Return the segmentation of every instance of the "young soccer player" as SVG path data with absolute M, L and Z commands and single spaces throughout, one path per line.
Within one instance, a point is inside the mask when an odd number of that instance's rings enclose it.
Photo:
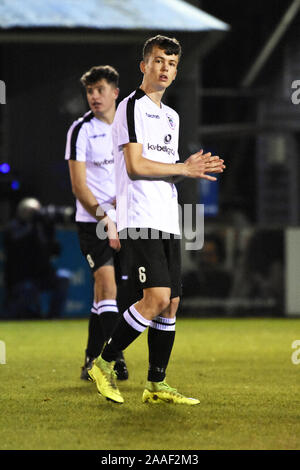
M 174 182 L 176 177 L 204 178 L 214 182 L 215 178 L 208 173 L 221 173 L 225 167 L 222 159 L 209 153 L 204 154 L 202 150 L 192 155 L 183 163 L 175 163 L 179 160 L 178 150 L 179 117 L 175 111 L 161 102 L 163 94 L 175 79 L 181 52 L 180 43 L 175 39 L 158 35 L 150 39 L 144 44 L 143 57 L 140 67 L 143 74 L 142 85 L 119 104 L 113 126 L 113 140 L 117 187 L 117 226 L 122 245 L 132 260 L 132 269 L 143 295 L 141 299 L 126 310 L 99 358 L 95 360 L 89 374 L 96 383 L 99 393 L 117 403 L 125 402 L 115 382 L 113 370 L 118 351 L 126 348 L 148 327 L 149 367 L 147 381 L 142 398 L 143 402 L 156 403 L 164 402 L 194 405 L 199 403 L 199 399 L 187 398 L 166 383 L 165 376 L 174 341 L 175 333 L 176 313 L 181 295 L 179 221 L 177 192 Z M 134 234 L 138 228 L 145 235 L 139 239 Z M 123 239 L 125 230 L 127 238 Z
M 115 211 L 114 207 L 116 194 L 115 186 L 114 163 L 112 151 L 112 125 L 115 114 L 116 102 L 119 92 L 118 84 L 119 74 L 111 65 L 93 67 L 81 77 L 81 83 L 85 87 L 86 95 L 90 111 L 72 124 L 68 132 L 65 157 L 68 161 L 73 192 L 76 198 L 76 219 L 81 250 L 88 262 L 94 277 L 94 299 L 89 320 L 88 338 L 84 366 L 82 367 L 81 378 L 86 380 L 90 379 L 87 369 L 95 358 L 101 353 L 104 343 L 110 336 L 119 318 L 117 300 L 117 291 L 115 270 L 120 244 L 115 224 Z M 128 371 L 122 353 L 118 357 L 115 366 L 117 373 L 118 379 L 128 379 Z M 98 222 L 109 229 L 107 239 L 99 239 L 96 232 Z

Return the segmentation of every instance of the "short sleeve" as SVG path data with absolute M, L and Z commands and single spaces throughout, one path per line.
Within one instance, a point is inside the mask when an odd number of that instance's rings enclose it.
M 83 122 L 75 122 L 70 128 L 67 135 L 67 138 L 65 154 L 65 159 L 69 161 L 69 159 L 83 162 L 87 161 L 86 160 L 87 138 L 85 126 L 84 127 Z
M 133 142 L 143 143 L 142 132 L 141 118 L 140 109 L 137 101 L 134 96 L 128 99 L 127 101 L 123 101 L 118 107 L 114 121 L 114 135 L 118 146 Z

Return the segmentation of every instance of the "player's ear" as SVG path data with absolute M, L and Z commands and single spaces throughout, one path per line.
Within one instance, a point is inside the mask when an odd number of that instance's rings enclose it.
M 140 69 L 143 74 L 144 74 L 145 70 L 145 63 L 143 59 L 140 63 Z
M 119 88 L 115 88 L 114 92 L 115 96 L 115 99 L 117 99 L 119 95 L 120 89 Z

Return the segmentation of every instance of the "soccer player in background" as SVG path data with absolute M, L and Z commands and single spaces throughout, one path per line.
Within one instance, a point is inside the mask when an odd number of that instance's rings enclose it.
M 118 86 L 119 74 L 111 65 L 101 66 L 94 66 L 81 77 L 81 83 L 85 88 L 87 100 L 90 109 L 85 115 L 74 122 L 68 130 L 65 157 L 68 161 L 73 194 L 76 198 L 76 221 L 81 251 L 88 262 L 94 278 L 94 298 L 89 321 L 88 338 L 84 364 L 81 374 L 81 379 L 90 380 L 87 369 L 101 352 L 105 342 L 110 336 L 119 318 L 117 299 L 116 268 L 118 269 L 118 280 L 120 285 L 124 267 L 120 258 L 120 243 L 116 229 L 115 204 L 116 191 L 115 186 L 114 163 L 112 151 L 112 127 L 119 90 Z M 128 373 L 122 351 L 116 360 L 115 367 L 118 379 L 124 380 L 128 378 Z M 103 225 L 107 231 L 108 237 L 104 239 L 99 239 L 96 232 L 98 223 Z
M 132 271 L 142 291 L 142 298 L 126 310 L 99 358 L 95 360 L 89 374 L 96 383 L 99 392 L 107 398 L 118 403 L 125 402 L 115 382 L 113 370 L 118 351 L 126 348 L 148 327 L 149 366 L 147 380 L 142 398 L 143 402 L 156 403 L 164 402 L 194 405 L 199 403 L 198 399 L 188 398 L 166 383 L 165 376 L 174 341 L 175 333 L 176 314 L 181 293 L 180 256 L 180 235 L 177 192 L 174 182 L 176 177 L 203 178 L 213 181 L 217 179 L 208 173 L 221 173 L 225 167 L 222 159 L 209 153 L 204 154 L 202 150 L 192 155 L 183 163 L 176 163 L 179 159 L 178 150 L 179 116 L 174 110 L 162 103 L 163 94 L 175 79 L 181 52 L 181 46 L 177 40 L 158 35 L 146 41 L 143 51 L 143 58 L 140 67 L 143 77 L 142 85 L 119 104 L 113 126 L 113 140 L 116 177 L 117 201 L 117 226 L 121 242 L 132 261 Z M 137 229 L 149 235 L 146 239 L 129 235 Z

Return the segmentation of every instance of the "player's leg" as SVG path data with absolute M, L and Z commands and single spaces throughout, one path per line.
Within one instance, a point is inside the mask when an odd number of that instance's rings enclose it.
M 88 372 L 88 370 L 91 366 L 93 361 L 100 353 L 103 347 L 104 341 L 104 335 L 98 312 L 98 298 L 96 293 L 95 280 L 95 274 L 100 267 L 107 263 L 113 255 L 111 249 L 107 245 L 104 240 L 99 240 L 96 233 L 96 223 L 77 222 L 78 235 L 81 251 L 88 263 L 94 280 L 93 289 L 94 290 L 93 303 L 90 312 L 88 327 L 88 334 L 84 365 L 81 369 L 81 379 L 86 380 L 90 379 Z
M 112 335 L 98 359 L 94 361 L 93 366 L 88 372 L 92 378 L 96 383 L 99 393 L 108 399 L 118 403 L 123 403 L 123 399 L 114 379 L 114 365 L 120 350 L 123 351 L 150 325 L 152 318 L 156 317 L 163 308 L 166 308 L 170 295 L 170 288 L 150 288 L 144 290 L 144 296 L 142 300 L 130 306 L 124 313 L 117 325 Z
M 175 335 L 176 315 L 180 301 L 181 287 L 180 265 L 181 261 L 179 240 L 177 240 L 172 237 L 169 241 L 165 241 L 166 256 L 168 261 L 170 279 L 171 279 L 171 297 L 168 307 L 152 320 L 148 330 L 149 365 L 147 381 L 142 400 L 149 403 L 159 403 L 163 402 L 170 403 L 194 405 L 199 403 L 199 400 L 188 398 L 184 396 L 168 385 L 165 381 L 166 371 L 169 361 L 174 343 Z
M 112 337 L 102 352 L 102 358 L 108 362 L 115 361 L 119 350 L 124 351 L 151 323 L 152 319 L 158 316 L 161 311 L 167 308 L 167 306 L 170 302 L 170 288 L 156 287 L 158 288 L 148 288 L 143 291 L 144 294 L 142 299 L 132 305 L 125 311 L 113 333 Z
M 116 286 L 114 270 L 114 252 L 110 247 L 107 239 L 102 240 L 97 237 L 96 228 L 97 223 L 77 223 L 81 251 L 87 260 L 94 278 L 94 297 L 88 324 L 88 336 L 84 366 L 82 367 L 81 378 L 87 380 L 90 378 L 88 371 L 96 357 L 98 357 L 102 350 L 105 342 L 109 337 L 119 317 L 118 308 L 116 300 Z
M 148 330 L 149 367 L 147 380 L 151 382 L 160 382 L 165 379 L 167 366 L 168 365 L 174 343 L 175 335 L 176 314 L 179 303 L 179 296 L 170 300 L 169 306 L 158 316 L 152 320 Z
M 165 380 L 167 366 L 170 358 L 174 342 L 175 336 L 176 313 L 179 305 L 179 297 L 172 298 L 168 308 L 152 321 L 149 326 L 148 333 L 149 363 L 148 378 L 142 398 L 143 402 L 152 404 L 165 403 L 180 404 L 195 405 L 201 402 L 197 399 L 185 397 L 174 388 L 169 386 Z
M 136 287 L 130 275 L 130 255 L 122 244 L 121 250 L 115 253 L 114 259 L 115 275 L 117 286 L 117 302 L 120 313 L 123 313 L 131 305 L 140 298 L 140 293 L 137 292 Z M 124 380 L 128 379 L 128 372 L 124 356 L 121 350 L 115 363 L 114 370 L 116 371 L 118 380 Z
M 99 318 L 104 340 L 100 350 L 96 357 L 101 353 L 104 345 L 110 338 L 120 318 L 117 296 L 117 291 L 115 267 L 111 258 L 108 264 L 99 268 L 94 274 L 95 283 L 94 286 L 95 294 L 94 296 L 97 300 Z M 117 374 L 118 380 L 128 380 L 128 372 L 125 360 L 122 352 L 120 350 L 114 367 Z
M 112 263 L 112 258 L 105 265 L 100 267 L 93 273 L 94 277 L 94 296 L 97 306 L 97 311 L 103 331 L 104 341 L 108 340 L 116 323 L 119 318 L 119 313 L 116 298 L 117 291 L 115 279 L 114 267 Z M 100 351 L 98 355 L 100 354 L 104 343 L 103 343 Z
M 108 362 L 115 360 L 117 351 L 126 349 L 139 335 L 143 331 L 148 327 L 152 320 L 169 306 L 171 291 L 167 260 L 164 251 L 163 243 L 161 239 L 129 239 L 126 240 L 125 251 L 132 260 L 130 272 L 131 277 L 136 281 L 136 291 L 143 291 L 143 297 L 126 309 L 117 326 L 111 339 L 104 349 L 101 357 Z
M 125 249 L 127 251 L 131 247 L 129 255 L 133 257 L 132 263 L 133 269 L 131 273 L 138 278 L 139 288 L 143 290 L 143 298 L 139 301 L 134 303 L 125 311 L 113 333 L 112 337 L 108 342 L 103 351 L 100 358 L 98 358 L 91 371 L 91 375 L 100 374 L 98 369 L 102 370 L 103 379 L 101 383 L 97 381 L 98 390 L 105 396 L 110 395 L 110 384 L 113 384 L 113 376 L 106 371 L 113 370 L 113 363 L 117 357 L 118 351 L 126 349 L 150 324 L 152 319 L 168 307 L 170 300 L 170 296 L 171 290 L 169 286 L 167 263 L 165 259 L 161 240 L 141 239 L 136 240 L 130 240 Z M 112 396 L 114 396 L 114 389 L 112 392 Z
M 93 305 L 91 309 L 91 313 L 89 318 L 88 331 L 88 335 L 84 367 L 82 367 L 81 378 L 87 380 L 89 379 L 88 369 L 92 366 L 92 363 L 96 357 L 98 357 L 102 350 L 106 339 L 106 331 L 104 325 L 103 316 L 110 324 L 110 316 L 118 315 L 118 310 L 115 299 L 116 292 L 113 267 L 111 264 L 111 259 L 107 261 L 108 265 L 101 266 L 94 270 L 93 274 L 94 282 L 93 290 L 94 289 Z M 105 327 L 109 330 L 109 325 Z
M 166 371 L 174 343 L 175 335 L 176 314 L 179 304 L 181 292 L 181 263 L 180 240 L 175 238 L 174 235 L 169 234 L 163 241 L 163 246 L 165 257 L 167 261 L 168 276 L 170 280 L 171 289 L 170 293 L 169 302 L 167 306 L 157 317 L 153 319 L 149 328 L 148 333 L 149 364 L 148 377 L 148 382 L 161 382 L 165 379 Z

